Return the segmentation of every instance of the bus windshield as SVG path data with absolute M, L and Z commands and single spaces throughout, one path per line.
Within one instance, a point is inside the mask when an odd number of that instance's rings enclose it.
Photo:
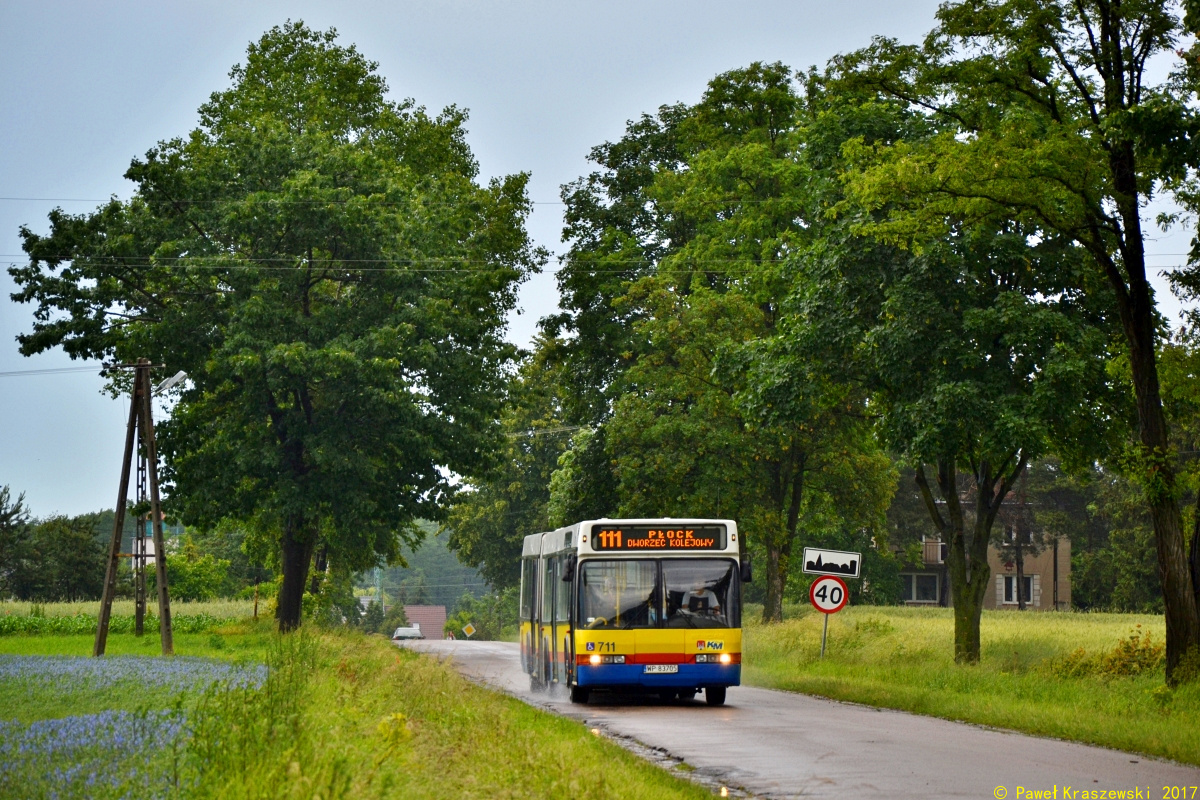
M 658 572 L 656 562 L 649 560 L 588 560 L 582 564 L 582 578 L 580 586 L 580 614 L 582 626 L 588 628 L 637 628 L 656 627 L 658 616 Z
M 580 564 L 579 601 L 580 628 L 719 628 L 740 626 L 740 608 L 736 562 L 730 559 L 690 559 L 640 559 L 586 560 Z
M 663 559 L 662 568 L 665 591 L 666 627 L 711 628 L 740 626 L 740 607 L 737 586 L 737 571 L 735 562 L 727 559 Z

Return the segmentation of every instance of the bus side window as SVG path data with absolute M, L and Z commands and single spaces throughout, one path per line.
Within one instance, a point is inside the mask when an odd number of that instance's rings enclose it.
M 559 622 L 565 622 L 569 620 L 570 601 L 572 594 L 573 582 L 563 583 L 560 579 L 556 584 L 555 620 Z M 563 555 L 556 558 L 556 575 L 562 575 L 569 555 Z
M 543 573 L 540 621 L 544 624 L 549 624 L 553 619 L 553 605 L 554 591 L 556 579 L 557 563 L 556 559 L 548 558 L 542 560 Z
M 536 559 L 526 558 L 522 562 L 522 572 L 520 606 L 520 616 L 522 620 L 530 620 L 532 613 L 536 587 Z

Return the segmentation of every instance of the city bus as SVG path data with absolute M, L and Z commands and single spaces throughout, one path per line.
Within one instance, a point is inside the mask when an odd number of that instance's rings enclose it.
M 740 684 L 741 651 L 741 586 L 750 580 L 750 562 L 741 560 L 737 526 L 731 519 L 592 519 L 553 531 L 526 536 L 523 543 L 520 603 L 520 643 L 522 664 L 534 689 L 569 688 L 571 702 L 586 703 L 594 691 L 653 692 L 665 700 L 692 699 L 703 689 L 708 705 L 723 705 L 728 687 Z

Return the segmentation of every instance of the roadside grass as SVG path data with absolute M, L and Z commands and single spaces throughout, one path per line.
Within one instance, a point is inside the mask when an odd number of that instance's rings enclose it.
M 39 604 L 6 602 L 0 604 L 0 636 L 57 634 L 61 635 L 94 634 L 99 610 L 99 602 L 86 602 Z M 197 633 L 250 615 L 252 608 L 243 601 L 220 601 L 216 602 L 182 602 L 172 604 L 172 626 L 177 633 Z M 131 600 L 114 603 L 109 633 L 132 633 L 135 628 L 134 606 Z M 145 621 L 146 630 L 157 630 L 157 617 L 152 606 Z
M 229 693 L 213 698 L 204 717 L 224 731 L 232 720 L 255 720 L 231 736 L 208 737 L 202 728 L 197 738 L 214 746 L 191 748 L 191 757 L 203 766 L 197 774 L 198 797 L 406 797 L 516 798 L 566 796 L 695 798 L 712 796 L 706 791 L 645 762 L 612 743 L 590 734 L 583 725 L 530 707 L 519 701 L 469 683 L 448 665 L 395 647 L 379 636 L 323 633 L 283 639 L 278 683 L 261 692 Z
M 779 625 L 761 625 L 761 608 L 746 608 L 743 673 L 744 683 L 1095 744 L 1200 765 L 1200 682 L 1171 690 L 1165 686 L 1161 655 L 1165 632 L 1162 616 L 1118 614 L 984 612 L 981 625 L 982 659 L 975 667 L 953 663 L 953 617 L 950 609 L 859 606 L 830 615 L 826 657 L 820 658 L 822 615 L 811 608 L 796 606 Z
M 234 661 L 263 661 L 269 644 L 274 635 L 274 620 L 264 620 L 256 622 L 246 621 L 223 624 L 201 633 L 174 632 L 173 642 L 176 655 L 208 657 Z M 18 634 L 0 637 L 0 655 L 30 655 L 91 656 L 96 632 L 94 624 L 91 632 L 76 634 Z M 156 624 L 147 627 L 144 636 L 138 637 L 132 633 L 110 633 L 106 642 L 106 655 L 136 655 L 155 656 L 161 654 L 161 642 Z
M 6 600 L 0 602 L 0 616 L 42 616 L 53 617 L 87 615 L 95 618 L 99 615 L 100 601 L 90 601 L 38 603 Z M 209 601 L 171 601 L 172 615 L 205 615 L 221 620 L 240 620 L 251 616 L 253 609 L 253 600 L 220 599 Z M 118 599 L 113 602 L 112 611 L 114 616 L 133 616 L 136 610 L 133 599 Z M 148 608 L 152 613 L 157 607 L 157 599 L 151 595 L 148 602 Z
M 248 666 L 263 657 L 270 668 L 262 685 L 208 684 L 172 694 L 118 680 L 106 692 L 85 682 L 61 692 L 30 690 L 34 679 L 4 677 L 3 662 L 37 653 L 75 656 L 90 654 L 91 638 L 80 636 L 0 636 L 0 674 L 0 719 L 0 753 L 0 797 L 84 796 L 102 798 L 125 796 L 136 785 L 138 797 L 302 798 L 445 797 L 513 798 L 559 796 L 701 798 L 711 793 L 634 756 L 575 722 L 532 708 L 519 701 L 469 683 L 448 665 L 396 647 L 380 636 L 307 630 L 284 638 L 270 632 L 270 624 L 242 622 L 207 633 L 176 637 L 176 652 L 184 656 L 204 656 Z M 109 636 L 109 655 L 156 654 L 157 634 Z M 144 746 L 132 756 L 116 736 L 95 735 L 111 729 L 139 733 Z M 184 659 L 134 659 L 136 669 L 146 673 Z M 152 764 L 149 774 L 128 770 L 140 763 Z

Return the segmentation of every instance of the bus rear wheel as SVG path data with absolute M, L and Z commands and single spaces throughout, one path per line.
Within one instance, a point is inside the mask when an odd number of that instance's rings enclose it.
M 705 690 L 705 700 L 708 706 L 720 706 L 724 704 L 726 700 L 726 695 L 727 687 L 722 686 L 718 687 L 707 687 Z
M 572 703 L 581 704 L 585 704 L 589 701 L 590 691 L 588 688 L 577 686 L 572 686 L 570 690 L 570 699 Z

